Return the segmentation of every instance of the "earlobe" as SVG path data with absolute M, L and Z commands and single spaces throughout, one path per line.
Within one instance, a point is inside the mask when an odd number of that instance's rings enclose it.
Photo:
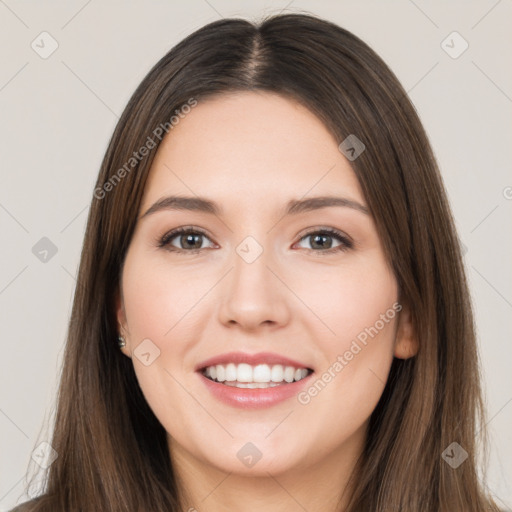
M 415 330 L 412 321 L 410 310 L 408 307 L 404 306 L 399 316 L 394 347 L 394 357 L 401 359 L 407 359 L 416 355 L 419 349 L 419 344 Z
M 117 340 L 119 348 L 127 357 L 131 357 L 131 353 L 129 349 L 128 332 L 126 326 L 126 316 L 122 299 L 120 291 L 118 291 L 115 296 L 115 305 L 117 324 L 117 330 L 118 338 Z
M 126 317 L 120 291 L 117 291 L 115 297 L 115 304 L 116 316 L 118 328 L 118 332 L 120 335 L 124 335 L 124 327 L 126 323 Z

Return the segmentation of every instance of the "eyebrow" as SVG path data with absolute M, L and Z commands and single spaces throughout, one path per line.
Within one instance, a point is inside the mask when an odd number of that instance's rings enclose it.
M 144 218 L 154 213 L 167 210 L 192 211 L 206 213 L 218 216 L 222 216 L 222 208 L 215 202 L 205 198 L 200 197 L 178 196 L 167 196 L 156 201 L 140 218 Z M 369 211 L 367 207 L 354 200 L 346 198 L 331 196 L 322 196 L 305 199 L 295 200 L 291 200 L 287 203 L 284 215 L 296 215 L 302 213 L 328 207 L 347 207 L 363 213 L 369 216 Z

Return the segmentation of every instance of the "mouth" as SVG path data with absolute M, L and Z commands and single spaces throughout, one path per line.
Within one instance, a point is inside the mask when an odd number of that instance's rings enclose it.
M 205 377 L 211 381 L 228 386 L 244 389 L 264 389 L 274 387 L 282 386 L 303 380 L 314 372 L 312 369 L 304 367 L 278 364 L 259 364 L 253 365 L 245 363 L 229 363 L 223 364 L 210 365 L 200 369 L 200 373 Z
M 213 357 L 197 365 L 195 369 L 209 393 L 216 399 L 231 407 L 245 409 L 260 409 L 274 406 L 282 402 L 292 399 L 311 381 L 314 370 L 304 363 L 279 354 L 264 352 L 253 354 L 242 352 L 230 352 Z

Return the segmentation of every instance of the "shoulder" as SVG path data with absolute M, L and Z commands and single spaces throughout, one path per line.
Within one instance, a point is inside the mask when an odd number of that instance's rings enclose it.
M 41 503 L 43 496 L 40 496 L 23 503 L 15 506 L 16 507 L 12 509 L 8 512 L 35 512 L 39 509 L 37 505 Z

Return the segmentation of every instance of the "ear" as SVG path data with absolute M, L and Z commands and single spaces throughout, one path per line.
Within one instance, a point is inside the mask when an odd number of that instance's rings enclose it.
M 129 342 L 129 333 L 128 333 L 126 317 L 122 296 L 120 289 L 118 289 L 115 295 L 115 305 L 117 324 L 118 328 L 117 329 L 118 335 L 123 337 L 125 339 L 126 345 L 120 349 L 123 353 L 129 357 L 131 357 L 131 354 Z
M 398 323 L 394 347 L 394 357 L 401 359 L 407 359 L 416 355 L 419 349 L 419 343 L 417 337 L 412 321 L 410 310 L 408 306 L 403 306 L 399 314 Z

